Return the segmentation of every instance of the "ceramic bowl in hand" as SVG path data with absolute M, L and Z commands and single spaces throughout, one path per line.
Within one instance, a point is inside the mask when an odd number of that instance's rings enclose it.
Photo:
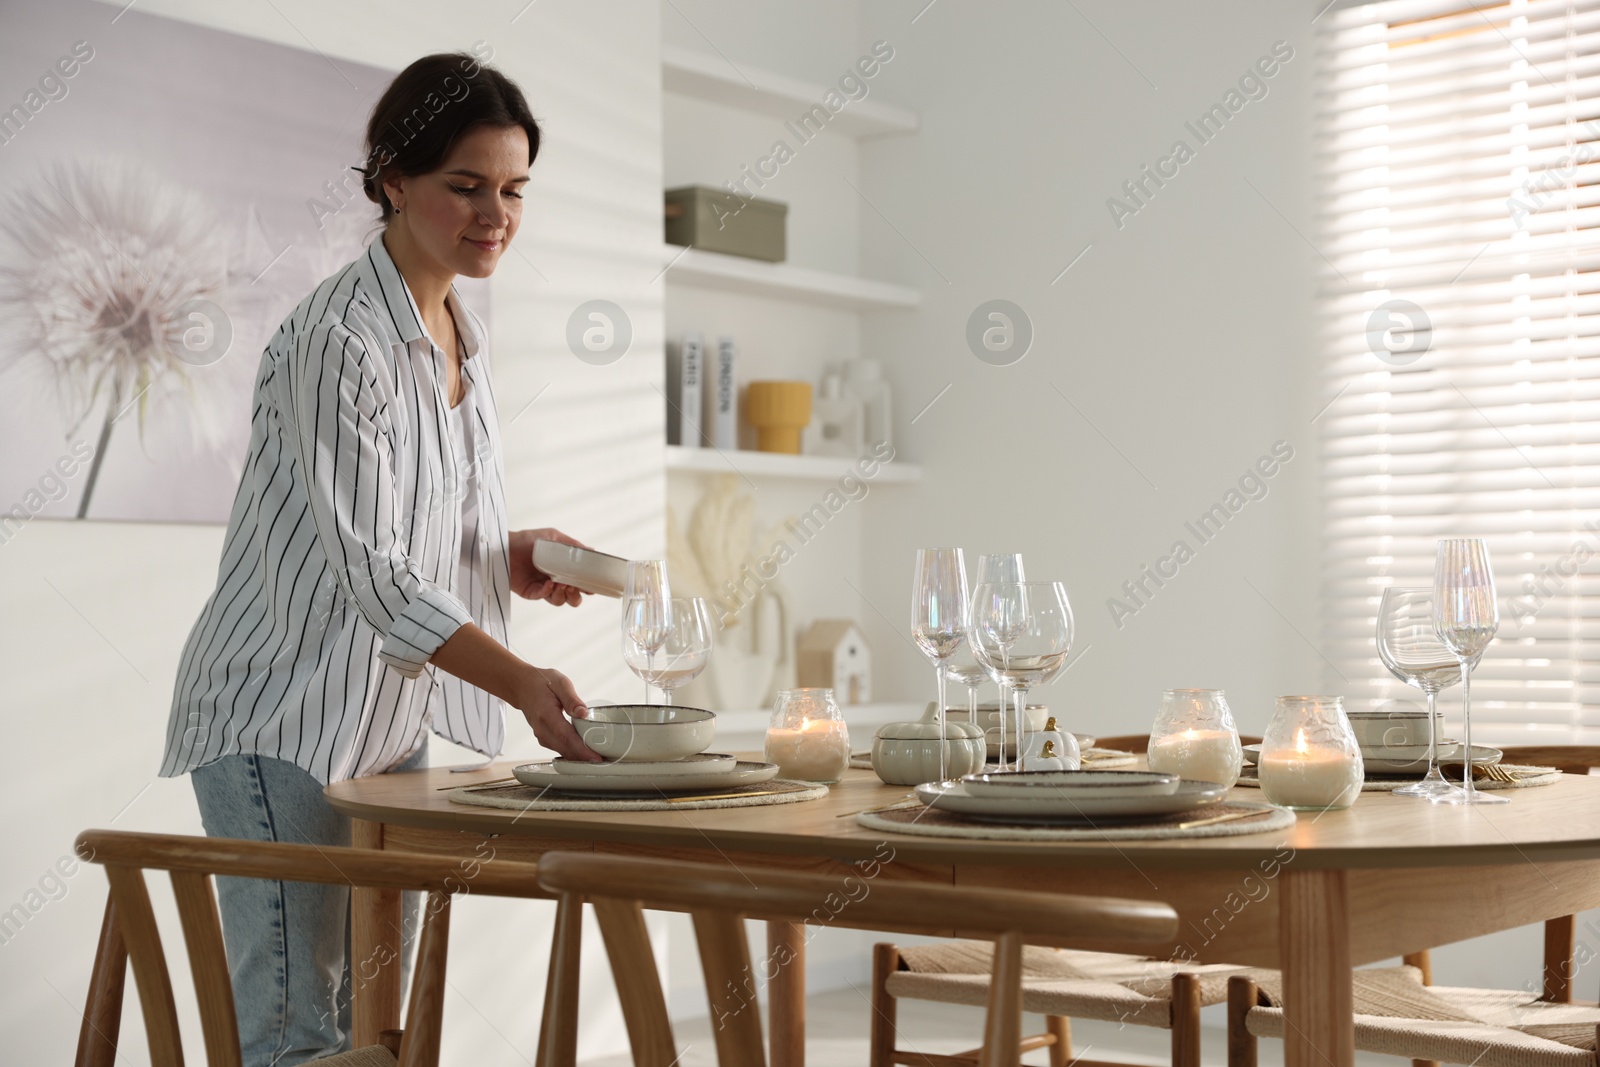
M 628 561 L 619 557 L 546 539 L 535 540 L 533 551 L 534 566 L 560 583 L 569 585 L 586 593 L 618 597 L 623 596 L 627 577 Z
M 676 760 L 707 751 L 715 736 L 715 714 L 707 710 L 678 706 L 624 704 L 591 706 L 589 718 L 573 719 L 573 725 L 583 742 L 606 759 L 631 762 Z

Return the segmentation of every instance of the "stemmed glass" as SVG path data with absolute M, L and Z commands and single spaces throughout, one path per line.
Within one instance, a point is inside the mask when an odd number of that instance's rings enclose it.
M 1410 685 L 1422 689 L 1426 697 L 1429 726 L 1428 768 L 1426 776 L 1418 782 L 1393 790 L 1396 795 L 1427 797 L 1451 791 L 1438 766 L 1437 693 L 1461 680 L 1460 669 L 1454 653 L 1442 642 L 1434 628 L 1434 594 L 1432 589 L 1391 587 L 1384 591 L 1379 610 L 1377 628 L 1377 648 L 1381 661 L 1398 678 Z
M 669 633 L 668 602 L 671 596 L 665 561 L 661 560 L 629 561 L 624 594 L 622 621 L 624 657 L 644 657 L 647 672 L 654 673 L 653 657 L 666 641 Z M 646 679 L 645 704 L 650 702 L 650 682 Z
M 912 637 L 918 648 L 934 663 L 937 686 L 937 719 L 940 732 L 939 764 L 941 782 L 946 778 L 948 741 L 946 734 L 945 675 L 943 666 L 961 646 L 966 638 L 968 599 L 964 559 L 960 548 L 918 549 L 915 568 L 912 613 Z
M 979 726 L 978 691 L 983 682 L 989 680 L 989 673 L 976 659 L 970 648 L 970 641 L 967 641 L 941 665 L 947 679 L 965 686 L 968 694 L 967 700 L 969 721 Z M 1003 766 L 1005 756 L 1002 752 L 1001 761 Z
M 624 641 L 624 657 L 630 668 L 649 685 L 662 689 L 666 704 L 673 704 L 675 691 L 698 676 L 708 664 L 713 647 L 715 627 L 705 600 L 697 597 L 670 597 L 665 602 L 665 637 L 656 648 L 648 651 L 631 640 Z
M 1439 541 L 1434 580 L 1433 624 L 1439 639 L 1458 659 L 1463 690 L 1463 786 L 1429 796 L 1432 803 L 1487 804 L 1509 803 L 1508 798 L 1478 791 L 1473 783 L 1470 713 L 1470 672 L 1497 632 L 1499 620 L 1496 593 L 1487 546 L 1481 539 L 1444 539 Z
M 974 594 L 969 637 L 975 654 L 996 679 L 1016 691 L 1025 708 L 1028 690 L 1053 679 L 1065 666 L 1074 640 L 1074 621 L 1065 589 L 1060 582 L 1010 582 L 979 585 Z M 1025 770 L 1024 749 L 1019 745 L 1016 769 Z
M 1022 582 L 1026 580 L 1021 553 L 984 554 L 980 558 L 975 579 L 978 585 Z M 1005 682 L 995 676 L 999 690 L 997 704 L 998 736 L 998 749 L 997 767 L 1002 771 L 1010 768 L 1007 748 L 1007 717 L 1012 714 L 1011 695 Z M 1016 723 L 1016 747 L 1021 751 L 1024 708 L 1015 711 Z M 973 722 L 978 721 L 974 713 Z

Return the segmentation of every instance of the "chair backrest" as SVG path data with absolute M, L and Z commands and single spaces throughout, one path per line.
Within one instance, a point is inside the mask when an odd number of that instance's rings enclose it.
M 829 921 L 848 909 L 849 925 L 896 932 L 934 933 L 953 929 L 994 940 L 995 948 L 982 1065 L 1016 1064 L 1020 1055 L 1022 950 L 1024 942 L 1114 938 L 1155 943 L 1170 941 L 1177 931 L 1177 916 L 1169 906 L 1154 902 L 923 884 L 894 884 L 854 874 L 846 877 L 770 871 L 748 873 L 734 868 L 676 861 L 579 853 L 549 853 L 540 862 L 539 884 L 565 901 L 586 899 L 594 906 L 611 962 L 636 1064 L 646 1067 L 671 1067 L 678 1057 L 642 911 L 647 906 L 691 913 L 712 1011 L 719 1063 L 727 1067 L 756 1067 L 767 1063 L 757 1005 L 758 978 L 752 968 L 743 922 L 746 917 L 796 922 Z M 765 960 L 760 980 L 769 980 L 788 960 Z
M 502 860 L 465 867 L 458 858 L 217 838 L 91 830 L 78 835 L 77 854 L 105 868 L 111 888 L 79 1051 L 79 1063 L 92 1063 L 115 1047 L 124 961 L 131 962 L 142 1004 L 152 1063 L 182 1065 L 183 1057 L 173 990 L 144 875 L 146 868 L 170 872 L 196 991 L 209 1067 L 240 1067 L 240 1043 L 219 915 L 211 879 L 215 875 L 427 892 L 427 904 L 419 941 L 406 1029 L 398 1054 L 402 1067 L 419 1067 L 438 1063 L 451 897 L 466 892 L 519 897 L 542 897 L 535 865 Z
M 1600 746 L 1568 745 L 1529 745 L 1525 746 L 1502 746 L 1502 761 L 1508 764 L 1515 764 L 1539 766 L 1553 766 L 1565 773 L 1583 775 L 1591 774 L 1593 768 L 1600 768 Z
M 1150 734 L 1146 734 L 1120 735 L 1096 738 L 1096 747 L 1112 749 L 1140 754 L 1148 753 Z M 1241 735 L 1240 740 L 1242 745 L 1258 744 L 1262 741 L 1261 737 L 1252 735 Z

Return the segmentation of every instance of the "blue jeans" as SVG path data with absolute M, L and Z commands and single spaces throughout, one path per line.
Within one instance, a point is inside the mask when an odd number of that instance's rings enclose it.
M 245 1067 L 289 1067 L 349 1049 L 349 887 L 226 877 L 215 880 Z M 190 773 L 207 836 L 347 847 L 351 842 L 350 820 L 325 802 L 320 783 L 295 764 L 265 756 L 232 754 Z M 404 893 L 402 987 L 408 978 L 422 894 Z M 395 771 L 427 766 L 427 741 Z

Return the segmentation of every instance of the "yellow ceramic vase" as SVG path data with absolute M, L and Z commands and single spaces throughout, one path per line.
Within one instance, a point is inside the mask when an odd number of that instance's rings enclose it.
M 810 422 L 812 405 L 812 386 L 809 382 L 789 381 L 755 381 L 748 385 L 746 396 L 746 419 L 757 431 L 757 448 L 762 451 L 793 454 L 800 454 L 801 431 Z

